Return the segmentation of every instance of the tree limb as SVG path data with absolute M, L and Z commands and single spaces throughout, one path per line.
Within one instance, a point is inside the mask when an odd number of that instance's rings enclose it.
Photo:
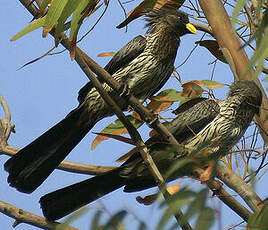
M 66 224 L 62 224 L 58 222 L 52 222 L 48 221 L 44 218 L 26 211 L 22 209 L 20 209 L 10 204 L 0 200 L 0 212 L 16 220 L 13 224 L 13 227 L 16 227 L 18 224 L 23 223 L 29 224 L 33 226 L 35 226 L 42 229 L 55 229 L 56 227 L 60 229 L 59 227 L 62 226 L 62 229 L 67 230 L 77 230 L 79 229 L 73 227 Z
M 220 179 L 222 181 L 230 188 L 236 192 L 246 203 L 254 212 L 260 211 L 263 205 L 262 201 L 259 197 L 254 191 L 251 186 L 250 186 L 238 176 L 231 170 L 229 168 L 218 165 L 216 172 L 216 177 Z

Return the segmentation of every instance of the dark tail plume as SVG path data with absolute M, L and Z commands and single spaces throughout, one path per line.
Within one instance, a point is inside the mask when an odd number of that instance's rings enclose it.
M 88 132 L 93 127 L 95 123 L 90 124 L 89 119 L 83 122 L 83 108 L 79 108 L 71 112 L 68 116 L 46 132 L 31 143 L 22 149 L 5 163 L 5 170 L 9 172 L 8 182 L 9 182 L 11 186 L 16 187 L 20 192 L 30 193 L 33 191 L 43 182 L 68 154 L 81 140 Z
M 124 184 L 124 179 L 119 176 L 119 172 L 120 168 L 115 170 L 99 176 L 94 177 L 67 187 L 61 189 L 53 192 L 41 197 L 40 202 L 43 213 L 45 217 L 49 220 L 54 220 L 59 219 L 85 205 L 96 200 L 101 197 L 123 186 Z

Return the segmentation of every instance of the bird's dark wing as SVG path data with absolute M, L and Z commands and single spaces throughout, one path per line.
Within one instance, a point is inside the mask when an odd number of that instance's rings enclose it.
M 104 68 L 106 71 L 112 75 L 121 68 L 128 64 L 130 62 L 134 59 L 140 54 L 142 53 L 146 45 L 146 37 L 142 35 L 139 35 L 133 39 L 117 52 L 109 62 Z
M 165 123 L 166 126 L 175 137 L 179 143 L 183 143 L 187 139 L 191 138 L 200 131 L 217 116 L 220 110 L 220 107 L 216 100 L 210 99 L 202 100 L 195 104 L 195 105 L 184 111 L 179 113 L 177 117 L 173 121 Z M 159 135 L 155 135 L 146 142 L 146 144 L 152 144 L 152 143 L 162 139 Z
M 182 112 L 171 122 L 164 123 L 171 132 L 177 140 L 178 142 L 183 144 L 183 142 L 191 138 L 200 131 L 208 124 L 218 115 L 220 108 L 216 100 L 206 99 L 208 100 L 202 100 L 190 108 Z M 143 161 L 139 153 L 135 153 L 122 165 L 123 167 L 122 173 L 130 175 L 128 178 L 124 191 L 131 192 L 145 189 L 154 186 L 155 182 L 152 177 L 149 171 L 145 170 L 146 166 Z M 174 148 L 168 144 L 166 142 L 160 135 L 156 134 L 148 140 L 146 141 L 146 145 L 148 146 L 150 153 L 160 172 L 165 172 L 174 161 Z M 139 175 L 131 175 L 134 173 L 127 173 L 130 172 L 140 172 L 143 171 L 143 173 L 139 173 Z M 166 153 L 170 152 L 170 154 Z
M 133 39 L 117 52 L 109 62 L 104 68 L 108 73 L 112 75 L 121 68 L 125 66 L 134 59 L 140 54 L 142 53 L 146 45 L 146 36 L 140 35 Z M 83 102 L 87 94 L 92 87 L 94 87 L 92 83 L 88 82 L 85 86 L 80 89 L 78 97 L 78 100 L 80 104 Z M 103 82 L 100 78 L 99 81 Z

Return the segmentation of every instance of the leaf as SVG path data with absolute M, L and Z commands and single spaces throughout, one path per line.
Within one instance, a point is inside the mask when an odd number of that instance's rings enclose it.
M 107 133 L 100 133 L 92 132 L 95 134 L 106 137 L 116 139 L 114 140 L 118 140 L 125 143 L 135 145 L 132 140 L 133 139 L 128 138 L 118 135 L 111 134 Z
M 139 151 L 139 149 L 140 148 L 136 147 L 134 148 L 122 156 L 117 159 L 116 162 L 124 162 L 128 160 L 131 156 Z
M 180 188 L 179 184 L 175 184 L 175 185 L 167 187 L 167 192 L 171 195 L 172 195 L 179 191 L 180 189 Z
M 264 205 L 260 212 L 254 213 L 254 214 L 250 216 L 247 227 L 248 230 L 252 230 L 267 229 L 268 227 L 268 205 Z
M 48 5 L 54 0 L 43 0 L 41 5 L 40 9 L 43 10 L 47 7 L 48 7 Z
M 62 224 L 56 226 L 55 229 L 56 230 L 62 230 L 66 229 L 66 224 L 69 225 L 70 225 L 70 223 L 78 219 L 86 213 L 88 212 L 89 208 L 87 207 L 83 207 L 79 209 L 77 209 L 79 210 L 75 212 L 70 215 L 66 218 Z
M 115 52 L 104 52 L 99 54 L 98 53 L 97 57 L 102 57 L 113 56 L 117 53 Z
M 114 229 L 115 229 L 120 225 L 122 221 L 125 217 L 127 214 L 128 213 L 124 210 L 123 210 L 121 211 L 120 211 L 112 216 L 107 222 L 103 230 Z
M 73 13 L 71 24 L 70 31 L 70 40 L 73 40 L 76 36 L 78 31 L 80 27 L 82 22 L 81 20 L 82 16 L 82 12 L 84 11 L 87 6 L 89 1 L 87 0 L 81 0 L 79 4 L 76 8 Z
M 75 10 L 78 6 L 80 4 L 81 0 L 68 0 L 67 4 L 66 4 L 58 21 L 55 32 L 58 35 L 62 32 L 67 29 L 64 24 L 66 21 Z
M 268 22 L 268 10 L 266 10 L 263 17 L 260 27 L 257 30 L 254 36 L 255 36 L 256 40 L 256 44 L 257 48 L 254 53 L 250 60 L 248 68 L 244 76 L 246 76 L 254 66 L 256 62 L 256 71 L 253 77 L 257 77 L 261 72 L 263 70 L 264 62 L 265 59 L 268 58 L 268 45 L 267 47 L 268 41 L 268 28 L 267 30 Z
M 95 214 L 91 222 L 91 225 L 90 229 L 93 230 L 100 230 L 100 225 L 99 225 L 101 214 L 104 213 L 100 210 L 98 210 Z
M 205 207 L 198 213 L 200 213 L 194 228 L 196 230 L 208 230 L 212 226 L 214 219 L 214 212 L 211 208 Z
M 224 86 L 224 84 L 222 83 L 210 80 L 203 80 L 199 81 L 197 80 L 193 80 L 195 81 L 191 81 L 199 85 L 200 86 L 206 87 L 207 88 L 211 90 L 216 89 L 214 88 L 219 88 Z
M 152 204 L 157 198 L 158 194 L 150 194 L 152 195 L 148 195 L 142 198 L 141 196 L 136 197 L 137 202 L 144 205 L 148 206 Z
M 199 44 L 199 45 L 204 47 L 208 49 L 212 55 L 216 57 L 216 58 L 224 63 L 228 64 L 228 63 L 225 58 L 221 50 L 220 49 L 220 48 L 217 41 L 215 40 L 201 40 L 203 41 L 199 41 L 195 42 L 195 44 Z
M 196 194 L 194 199 L 189 206 L 188 209 L 185 214 L 185 217 L 188 219 L 194 215 L 194 214 L 198 214 L 198 213 L 202 212 L 202 211 L 205 207 L 206 197 L 207 199 L 207 194 L 208 190 L 206 189 L 204 189 L 202 190 Z
M 49 8 L 44 25 L 43 34 L 44 37 L 48 36 L 47 35 L 56 24 L 61 15 L 62 12 L 64 8 L 68 1 L 69 0 L 53 0 L 50 7 Z
M 11 38 L 11 41 L 14 41 L 28 33 L 33 31 L 43 26 L 44 23 L 46 19 L 46 16 L 39 18 L 34 21 L 23 29 L 21 31 Z
M 242 9 L 248 0 L 238 0 L 234 10 L 233 12 L 232 19 L 232 24 L 233 26 L 236 21 L 237 16 L 238 18 L 239 13 Z
M 198 97 L 202 94 L 204 90 L 194 81 L 190 81 L 182 84 L 183 90 L 181 94 L 181 96 L 190 98 Z
M 168 201 L 168 207 L 161 218 L 157 226 L 157 230 L 159 230 L 163 229 L 163 228 L 171 216 L 175 215 L 181 208 L 181 207 L 187 203 L 188 203 L 188 199 L 192 197 L 195 193 L 191 191 L 187 190 L 183 190 L 181 191 L 170 197 L 170 198 Z
M 50 54 L 56 47 L 55 46 L 49 50 L 42 55 L 37 58 L 34 59 L 26 63 L 17 70 L 19 70 L 30 64 L 35 63 L 37 61 L 38 61 L 43 58 Z
M 127 131 L 127 130 L 120 120 L 117 119 L 115 122 L 109 125 L 100 132 L 103 133 L 116 135 L 125 134 L 129 133 Z M 91 150 L 92 150 L 103 141 L 109 139 L 109 137 L 103 136 L 98 135 L 93 141 L 91 146 Z M 138 128 L 145 122 L 141 121 L 140 121 L 129 115 L 127 117 L 132 124 L 135 128 Z
M 156 96 L 153 96 L 149 99 L 151 99 L 151 102 L 145 107 L 152 111 L 156 114 L 160 113 L 160 112 L 165 110 L 170 107 L 173 103 L 173 102 L 183 100 L 184 98 L 180 95 L 181 93 L 175 90 L 171 89 L 168 89 L 161 92 Z
M 134 20 L 138 18 L 148 12 L 148 10 L 153 9 L 161 9 L 159 8 L 170 6 L 168 7 L 178 8 L 183 4 L 185 0 L 145 0 L 142 2 L 128 14 L 126 19 L 120 24 L 115 28 L 117 28 L 119 29 L 127 25 Z
M 136 19 L 144 14 L 145 14 L 148 9 L 152 9 L 154 5 L 155 5 L 157 0 L 144 0 L 135 8 L 128 14 L 126 19 L 115 28 L 117 28 L 119 29 L 127 25 L 132 21 Z
M 146 230 L 147 228 L 145 222 L 141 221 L 139 221 L 139 225 L 138 230 Z

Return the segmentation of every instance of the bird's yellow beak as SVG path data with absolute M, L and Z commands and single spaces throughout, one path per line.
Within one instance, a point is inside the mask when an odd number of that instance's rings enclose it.
M 188 23 L 187 25 L 186 23 L 186 27 L 191 33 L 196 34 L 197 33 L 197 29 L 194 27 L 195 26 L 190 23 Z

